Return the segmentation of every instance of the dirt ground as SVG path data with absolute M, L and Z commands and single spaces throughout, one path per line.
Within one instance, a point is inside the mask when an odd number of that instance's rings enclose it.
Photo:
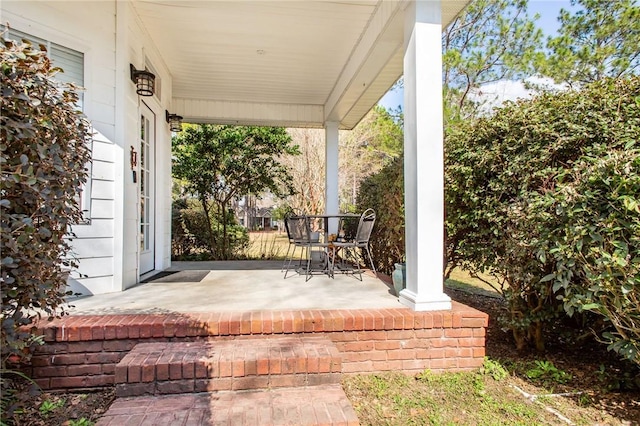
M 573 392 L 580 391 L 589 395 L 592 406 L 614 417 L 624 419 L 624 424 L 640 425 L 640 390 L 624 390 L 623 387 L 630 387 L 634 379 L 640 385 L 640 372 L 629 364 L 620 363 L 615 355 L 606 351 L 605 346 L 596 342 L 591 338 L 587 338 L 578 343 L 565 341 L 561 338 L 547 340 L 547 351 L 542 354 L 534 353 L 520 354 L 516 351 L 510 334 L 501 328 L 497 320 L 504 308 L 501 299 L 447 288 L 447 292 L 453 299 L 490 314 L 490 318 L 486 341 L 486 355 L 517 371 L 519 365 L 538 360 L 545 360 L 553 363 L 555 367 L 568 373 L 572 378 L 566 383 L 556 386 L 554 392 Z M 91 392 L 73 393 L 58 393 L 44 392 L 34 396 L 24 396 L 23 412 L 17 416 L 17 425 L 43 425 L 90 426 L 106 411 L 114 399 L 114 390 L 110 388 Z M 626 380 L 619 380 L 626 374 Z

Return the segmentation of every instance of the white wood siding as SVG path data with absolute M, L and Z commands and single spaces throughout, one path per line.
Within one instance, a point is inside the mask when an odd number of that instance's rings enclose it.
M 113 220 L 111 219 L 107 219 L 93 218 L 91 221 L 91 226 L 76 226 L 73 230 L 77 238 L 81 239 L 96 238 L 100 238 L 113 237 L 114 233 Z
M 87 224 L 74 226 L 72 230 L 76 235 L 71 242 L 73 253 L 80 262 L 80 268 L 71 275 L 76 283 L 71 289 L 85 288 L 84 293 L 99 293 L 119 290 L 113 279 L 114 231 L 113 221 L 114 213 L 114 199 L 118 192 L 114 183 L 113 162 L 116 154 L 114 149 L 115 73 L 115 2 L 92 2 L 90 8 L 76 2 L 4 1 L 2 3 L 2 21 L 6 21 L 16 29 L 83 53 L 85 76 L 84 111 L 98 132 L 94 138 L 92 155 L 91 180 L 91 221 Z M 101 283 L 95 289 L 90 282 Z

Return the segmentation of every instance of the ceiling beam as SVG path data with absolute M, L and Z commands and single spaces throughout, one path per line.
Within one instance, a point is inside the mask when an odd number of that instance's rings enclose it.
M 402 45 L 403 37 L 403 9 L 406 3 L 394 1 L 380 1 L 363 35 L 350 56 L 325 104 L 325 120 L 341 122 L 377 77 L 388 61 Z M 373 106 L 374 102 L 369 107 Z
M 293 127 L 307 127 L 322 128 L 324 121 L 323 107 L 319 105 L 310 105 L 275 103 L 247 102 L 172 98 L 172 113 L 182 116 L 185 122 L 198 123 L 232 124 L 237 125 L 263 125 Z

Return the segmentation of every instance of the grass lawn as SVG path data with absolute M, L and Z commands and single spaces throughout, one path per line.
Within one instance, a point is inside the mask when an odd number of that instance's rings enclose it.
M 453 288 L 465 288 L 470 291 L 485 290 L 487 293 L 479 292 L 487 295 L 491 294 L 498 295 L 494 288 L 477 278 L 471 277 L 468 272 L 458 268 L 457 268 L 452 271 L 449 281 L 447 279 L 446 285 Z M 499 286 L 491 276 L 482 273 L 482 278 L 492 283 L 499 288 Z
M 249 245 L 243 254 L 247 259 L 264 260 L 283 260 L 288 248 L 289 244 L 288 238 L 286 232 L 272 231 L 253 231 L 249 233 Z
M 535 385 L 507 372 L 498 362 L 487 360 L 483 368 L 475 372 L 433 374 L 428 371 L 415 376 L 410 376 L 399 373 L 386 373 L 350 376 L 343 380 L 343 386 L 358 415 L 361 425 L 539 425 L 564 425 L 568 424 L 583 425 L 618 425 L 635 424 L 615 417 L 592 404 L 592 398 L 589 393 L 568 392 L 568 395 L 557 395 L 551 390 Z

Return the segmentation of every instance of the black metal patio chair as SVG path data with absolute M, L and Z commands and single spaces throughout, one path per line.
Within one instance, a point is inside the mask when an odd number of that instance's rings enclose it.
M 369 243 L 375 222 L 376 218 L 376 214 L 374 210 L 370 208 L 362 213 L 359 220 L 357 229 L 352 240 L 348 241 L 336 241 L 331 243 L 331 253 L 330 257 L 333 263 L 332 267 L 335 271 L 336 266 L 335 264 L 338 251 L 341 250 L 344 252 L 340 269 L 346 272 L 358 273 L 362 282 L 362 270 L 360 267 L 360 256 L 357 256 L 356 249 L 361 249 L 363 254 L 362 256 L 365 264 L 364 253 L 366 253 L 371 266 L 372 271 L 376 274 L 375 266 L 371 254 Z M 348 269 L 344 267 L 345 262 L 351 261 L 356 268 Z
M 317 238 L 312 237 L 312 234 L 309 219 L 305 216 L 292 216 L 286 219 L 285 225 L 287 228 L 290 236 L 290 240 L 293 241 L 294 251 L 288 258 L 288 262 L 285 273 L 285 279 L 291 267 L 296 247 L 301 247 L 300 261 L 297 269 L 299 272 L 302 268 L 303 257 L 306 252 L 306 260 L 305 275 L 307 282 L 315 272 L 325 273 L 332 277 L 331 265 L 326 252 L 329 244 L 321 241 Z M 319 265 L 314 265 L 314 249 L 320 248 L 316 252 L 320 253 L 320 258 Z

